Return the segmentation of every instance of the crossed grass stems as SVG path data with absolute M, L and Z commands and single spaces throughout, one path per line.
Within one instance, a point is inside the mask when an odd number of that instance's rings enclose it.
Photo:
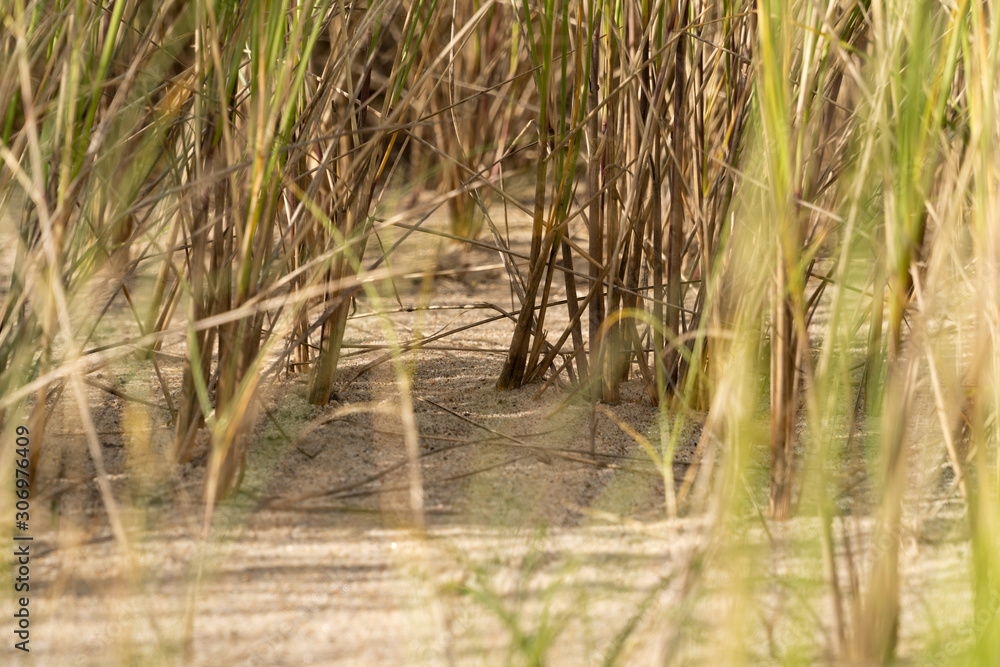
M 976 606 L 987 605 L 997 587 L 998 373 L 996 343 L 1000 333 L 995 148 L 997 33 L 982 3 L 810 2 L 452 2 L 391 0 L 366 6 L 313 0 L 269 3 L 5 3 L 4 8 L 0 193 L 8 206 L 19 202 L 16 253 L 0 331 L 0 403 L 7 432 L 21 413 L 40 436 L 52 398 L 66 392 L 79 406 L 100 489 L 117 539 L 126 544 L 83 389 L 94 369 L 130 358 L 151 371 L 173 416 L 175 461 L 189 461 L 198 431 L 208 428 L 212 443 L 205 491 L 207 528 L 216 501 L 237 488 L 258 413 L 253 395 L 280 368 L 309 373 L 308 401 L 323 406 L 334 389 L 352 302 L 363 295 L 379 314 L 398 379 L 414 516 L 421 517 L 419 447 L 413 414 L 412 367 L 404 356 L 452 333 L 398 340 L 385 302 L 397 297 L 396 251 L 414 234 L 430 234 L 499 252 L 517 306 L 496 316 L 514 322 L 498 389 L 567 381 L 576 397 L 615 405 L 623 381 L 635 373 L 660 411 L 660 451 L 645 445 L 664 477 L 667 512 L 677 514 L 671 450 L 692 412 L 706 412 L 701 448 L 713 505 L 734 513 L 744 506 L 759 396 L 770 391 L 770 515 L 787 520 L 794 510 L 795 443 L 808 444 L 799 487 L 820 516 L 838 651 L 860 658 L 886 659 L 895 653 L 899 612 L 899 541 L 904 513 L 916 510 L 907 494 L 912 415 L 924 396 L 936 418 L 944 456 L 970 525 Z M 836 545 L 838 468 L 862 440 L 869 445 L 878 494 L 876 536 L 891 536 L 872 564 L 865 585 Z M 182 388 L 172 393 L 159 360 L 165 343 L 181 334 L 186 342 Z M 97 341 L 98 324 L 119 302 L 135 322 L 122 340 Z M 531 218 L 530 251 L 513 251 L 506 212 L 515 207 Z M 995 619 L 976 636 L 970 654 L 990 665 L 1000 651 Z M 428 192 L 416 209 L 385 216 L 398 192 Z M 97 314 L 79 304 L 97 285 L 111 289 Z M 433 308 L 430 269 L 423 271 L 419 308 Z M 557 335 L 548 333 L 552 309 L 566 307 L 568 322 Z M 449 233 L 424 224 L 441 207 L 451 216 Z M 521 204 L 514 182 L 533 182 L 531 203 Z

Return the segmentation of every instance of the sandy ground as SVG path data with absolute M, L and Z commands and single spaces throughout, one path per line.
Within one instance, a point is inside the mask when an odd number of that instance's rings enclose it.
M 489 304 L 511 311 L 511 299 L 497 255 L 446 248 L 439 264 L 454 274 L 434 282 L 434 310 L 372 316 L 373 301 L 362 298 L 349 327 L 336 400 L 320 409 L 305 401 L 305 375 L 280 373 L 262 389 L 262 413 L 241 493 L 217 509 L 211 539 L 201 539 L 203 457 L 184 467 L 171 467 L 164 456 L 172 437 L 161 390 L 128 359 L 95 374 L 94 381 L 152 405 L 88 388 L 103 454 L 127 528 L 129 557 L 110 533 L 74 405 L 63 398 L 54 404 L 44 443 L 41 489 L 34 501 L 30 658 L 4 649 L 4 655 L 49 665 L 169 664 L 237 665 L 596 664 L 620 654 L 620 664 L 727 662 L 742 651 L 764 664 L 808 641 L 777 624 L 778 607 L 805 617 L 814 606 L 821 616 L 798 624 L 828 643 L 832 620 L 822 604 L 804 604 L 822 596 L 816 521 L 809 517 L 721 542 L 710 535 L 708 516 L 666 520 L 662 478 L 628 428 L 658 442 L 657 414 L 636 378 L 624 384 L 622 404 L 597 415 L 558 385 L 540 393 L 538 384 L 503 393 L 494 388 L 513 323 L 504 318 L 454 334 L 406 358 L 414 364 L 413 389 L 426 536 L 415 529 L 396 370 L 391 362 L 369 366 L 383 351 L 364 348 L 384 341 L 386 325 L 402 339 L 463 326 L 498 314 Z M 960 588 L 968 560 L 968 543 L 951 528 L 936 530 L 918 524 L 904 540 L 905 646 L 923 648 L 936 637 L 967 616 L 968 591 Z M 684 430 L 674 461 L 674 475 L 683 476 L 695 452 L 701 425 L 695 420 Z M 389 304 L 397 293 L 404 307 L 420 304 L 418 278 L 383 287 Z M 164 354 L 160 360 L 171 392 L 180 385 L 181 358 Z M 758 567 L 761 582 L 746 590 L 726 583 Z M 435 248 L 417 243 L 406 259 L 418 267 Z M 719 563 L 709 575 L 692 565 L 708 553 Z M 548 329 L 559 331 L 567 316 L 555 308 Z M 942 594 L 948 603 L 928 613 L 926 601 Z M 727 627 L 758 627 L 741 641 Z M 523 234 L 514 238 L 515 248 L 527 248 Z M 784 548 L 767 549 L 776 534 Z

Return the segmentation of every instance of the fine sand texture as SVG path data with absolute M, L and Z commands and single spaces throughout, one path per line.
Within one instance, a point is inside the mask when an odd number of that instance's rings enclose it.
M 509 284 L 497 254 L 414 238 L 393 271 L 404 277 L 378 286 L 382 299 L 359 298 L 348 331 L 335 394 L 325 407 L 306 402 L 306 376 L 281 366 L 260 385 L 257 423 L 238 495 L 216 506 L 207 538 L 201 493 L 208 450 L 206 434 L 190 464 L 169 463 L 173 433 L 161 388 L 126 357 L 89 376 L 88 398 L 126 541 L 113 537 L 75 404 L 64 396 L 52 397 L 32 519 L 31 654 L 17 659 L 48 665 L 316 665 L 723 664 L 737 643 L 762 664 L 812 640 L 774 629 L 779 607 L 824 608 L 822 573 L 815 570 L 818 523 L 808 516 L 768 529 L 763 522 L 736 541 L 719 539 L 710 508 L 681 518 L 667 518 L 664 479 L 644 447 L 660 452 L 661 416 L 671 426 L 679 414 L 653 407 L 638 376 L 625 381 L 620 404 L 595 406 L 573 392 L 566 378 L 509 391 L 495 389 L 513 325 Z M 924 622 L 920 598 L 961 578 L 968 544 L 941 532 L 933 539 L 916 529 L 903 540 L 904 614 L 915 617 L 902 625 L 915 636 Z M 686 412 L 671 466 L 676 492 L 700 456 L 701 416 Z M 182 337 L 165 346 L 160 361 L 169 392 L 180 390 Z M 744 598 L 725 586 L 729 576 L 759 568 L 762 589 Z M 395 361 L 384 346 L 393 338 L 403 343 L 454 330 Z M 832 632 L 829 615 L 803 622 L 820 634 Z M 753 628 L 742 642 L 712 640 L 732 633 L 727 627 Z M 528 238 L 523 223 L 511 237 L 514 250 L 527 251 Z M 566 323 L 565 307 L 552 309 L 548 325 L 556 331 Z M 400 379 L 412 373 L 409 402 L 402 400 Z M 407 429 L 418 434 L 417 451 L 407 451 Z M 864 522 L 856 524 L 859 550 L 865 541 Z M 421 277 L 429 265 L 439 274 L 432 282 Z M 950 597 L 957 609 L 969 609 L 960 597 Z M 551 300 L 566 298 L 557 285 Z

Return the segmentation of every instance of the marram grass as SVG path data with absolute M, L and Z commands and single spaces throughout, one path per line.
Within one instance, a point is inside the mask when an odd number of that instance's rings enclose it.
M 348 321 L 359 299 L 383 314 L 394 308 L 397 255 L 408 238 L 430 233 L 499 252 L 511 291 L 510 337 L 498 389 L 535 384 L 612 415 L 626 378 L 639 378 L 660 415 L 654 443 L 635 433 L 663 475 L 665 516 L 709 517 L 713 527 L 683 574 L 683 609 L 692 609 L 720 582 L 730 605 L 712 631 L 644 601 L 604 656 L 623 665 L 629 640 L 647 614 L 661 614 L 660 634 L 667 659 L 700 642 L 729 665 L 759 660 L 741 638 L 756 621 L 747 610 L 785 583 L 767 577 L 770 556 L 739 549 L 743 533 L 763 525 L 774 553 L 789 546 L 781 522 L 801 514 L 817 521 L 803 557 L 817 564 L 819 585 L 806 597 L 824 632 L 805 632 L 810 623 L 787 596 L 767 623 L 768 662 L 1000 664 L 1000 515 L 1000 238 L 997 8 L 990 2 L 806 1 L 442 2 L 433 0 L 234 2 L 4 2 L 0 5 L 0 202 L 6 253 L 0 331 L 0 416 L 4 462 L 13 461 L 14 427 L 24 423 L 42 444 L 48 415 L 61 403 L 78 410 L 104 505 L 118 545 L 129 554 L 135 539 L 110 484 L 84 391 L 100 369 L 122 363 L 158 386 L 173 436 L 170 461 L 185 464 L 208 437 L 202 525 L 208 534 L 216 504 L 239 490 L 261 413 L 255 394 L 279 370 L 308 374 L 307 401 L 325 406 L 336 393 Z M 971 548 L 970 568 L 960 585 L 971 591 L 973 624 L 958 643 L 929 638 L 900 647 L 909 617 L 901 605 L 900 551 L 942 498 L 956 500 Z M 384 319 L 404 424 L 413 526 L 425 526 L 410 355 L 439 336 L 403 341 Z M 465 591 L 504 619 L 513 636 L 510 662 L 559 662 L 550 652 L 562 618 L 522 616 L 483 579 Z M 673 447 L 692 417 L 704 422 L 697 464 L 674 480 Z M 399 215 L 390 204 L 409 196 L 452 217 L 449 233 Z M 530 252 L 514 252 L 508 224 L 495 211 L 515 208 L 530 217 Z M 169 383 L 163 347 L 182 344 L 181 383 Z M 434 266 L 425 266 L 420 307 L 434 307 Z M 915 484 L 916 470 L 942 469 L 931 492 Z

